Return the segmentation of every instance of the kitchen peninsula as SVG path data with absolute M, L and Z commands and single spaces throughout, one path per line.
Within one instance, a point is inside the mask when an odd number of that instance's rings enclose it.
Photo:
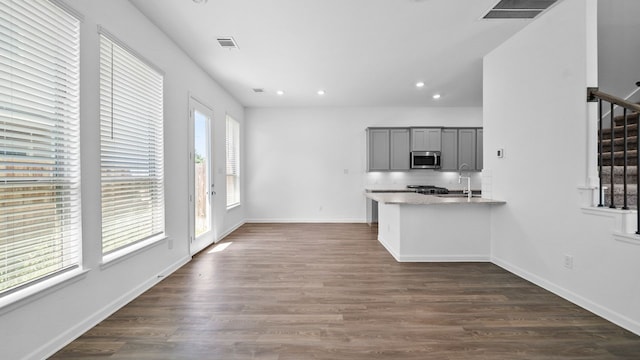
M 366 197 L 378 203 L 378 240 L 398 262 L 462 261 L 490 261 L 490 226 L 491 206 L 502 205 L 506 202 L 476 197 L 469 198 L 460 196 L 438 195 L 427 195 L 410 192 L 365 192 Z

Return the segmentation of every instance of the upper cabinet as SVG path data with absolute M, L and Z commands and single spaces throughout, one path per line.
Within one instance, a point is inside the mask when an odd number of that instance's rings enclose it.
M 394 128 L 367 128 L 367 171 L 410 171 L 411 151 L 441 151 L 441 171 L 458 171 L 462 164 L 467 164 L 463 170 L 468 171 L 478 171 L 483 169 L 483 128 Z
M 411 151 L 441 151 L 441 128 L 411 128 Z
M 408 171 L 410 168 L 410 130 L 407 128 L 369 128 L 367 131 L 367 171 Z
M 476 134 L 476 169 L 478 170 L 482 170 L 483 168 L 483 128 L 478 128 Z
M 390 133 L 389 129 L 367 129 L 367 171 L 387 171 L 390 167 Z
M 476 170 L 476 146 L 477 142 L 476 135 L 476 129 L 460 128 L 462 129 L 458 129 L 458 170 L 465 164 L 464 170 Z
M 446 128 L 442 130 L 441 158 L 441 171 L 454 171 L 458 170 L 458 129 L 453 129 Z
M 410 134 L 409 129 L 390 129 L 390 170 L 398 171 L 399 170 L 410 170 Z

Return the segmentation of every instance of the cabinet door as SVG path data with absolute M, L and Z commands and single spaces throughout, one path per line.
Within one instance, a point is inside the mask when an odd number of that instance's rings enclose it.
M 415 128 L 411 130 L 411 151 L 441 151 L 441 128 Z
M 392 129 L 390 132 L 390 170 L 409 170 L 410 166 L 410 134 L 409 129 Z
M 390 162 L 390 146 L 389 129 L 371 129 L 369 132 L 369 147 L 368 145 L 369 157 L 368 161 L 369 171 L 380 171 L 389 170 Z
M 467 164 L 469 166 L 464 167 L 464 170 L 476 170 L 476 129 L 458 129 L 458 168 L 460 168 L 463 164 Z
M 441 170 L 446 171 L 454 170 L 453 171 L 458 169 L 458 129 L 443 129 L 441 139 Z
M 481 128 L 477 129 L 476 136 L 476 169 L 478 170 L 482 170 L 483 168 L 483 129 Z

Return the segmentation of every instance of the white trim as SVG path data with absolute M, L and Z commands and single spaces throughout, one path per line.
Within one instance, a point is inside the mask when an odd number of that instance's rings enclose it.
M 25 357 L 25 359 L 43 359 L 48 358 L 99 323 L 158 283 L 163 279 L 177 270 L 189 262 L 192 257 L 184 257 L 166 268 L 157 275 L 144 282 L 97 311 L 82 322 L 60 334 L 45 344 L 36 349 Z
M 84 15 L 71 6 L 66 3 L 65 1 L 59 0 L 49 0 L 50 2 L 66 12 L 70 15 L 77 19 L 80 23 L 84 22 Z
M 164 234 L 162 234 L 157 236 L 125 247 L 112 253 L 103 256 L 102 261 L 100 264 L 100 268 L 103 270 L 109 267 L 133 256 L 148 249 L 156 246 L 166 241 L 169 238 Z
M 282 218 L 274 218 L 270 219 L 247 219 L 245 223 L 358 223 L 367 224 L 366 219 L 357 218 L 335 219 L 304 219 Z
M 490 256 L 486 255 L 404 255 L 400 255 L 399 259 L 396 259 L 400 262 L 485 262 L 487 263 L 491 261 Z
M 242 204 L 239 202 L 232 204 L 227 206 L 226 208 L 227 212 L 236 208 L 240 207 Z
M 613 236 L 614 240 L 626 243 L 640 246 L 640 235 L 633 233 L 629 233 L 613 232 Z
M 84 279 L 86 275 L 90 270 L 79 268 L 71 270 L 34 284 L 4 296 L 0 300 L 0 315 L 3 315 L 29 303 L 48 295 L 80 280 Z
M 491 261 L 494 264 L 518 276 L 563 298 L 568 301 L 581 307 L 636 334 L 640 336 L 640 323 L 619 313 L 591 301 L 554 283 L 505 261 L 492 256 Z
M 233 226 L 229 229 L 220 235 L 219 236 L 217 241 L 216 242 L 216 243 L 222 240 L 226 237 L 245 224 L 246 223 L 244 220 Z
M 380 234 L 378 234 L 377 240 L 392 256 L 397 262 L 400 262 L 399 258 L 400 258 L 399 254 L 395 252 L 390 245 L 385 242 L 380 236 Z
M 97 25 L 98 33 L 99 34 L 104 36 L 112 42 L 122 48 L 141 61 L 150 67 L 160 75 L 163 77 L 165 76 L 165 72 L 159 67 L 128 45 L 123 41 L 100 25 Z

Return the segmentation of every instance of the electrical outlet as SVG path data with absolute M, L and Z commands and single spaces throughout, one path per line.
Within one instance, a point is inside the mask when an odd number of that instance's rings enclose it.
M 573 256 L 569 255 L 565 255 L 564 258 L 564 264 L 565 268 L 569 269 L 573 269 Z
M 173 249 L 173 244 L 174 246 L 173 239 L 168 239 L 168 249 L 171 249 L 169 250 Z

